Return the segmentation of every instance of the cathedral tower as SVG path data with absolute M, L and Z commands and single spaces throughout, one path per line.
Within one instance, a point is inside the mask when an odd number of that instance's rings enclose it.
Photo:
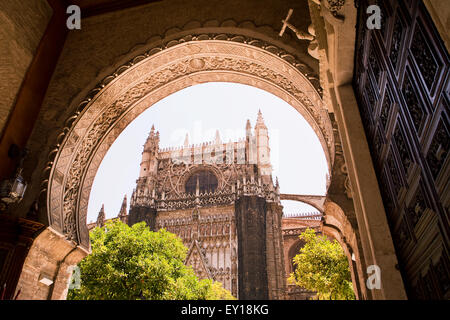
M 159 148 L 159 143 L 160 139 L 158 130 L 155 134 L 155 129 L 153 124 L 150 132 L 148 137 L 144 146 L 144 150 L 142 156 L 142 160 L 140 166 L 140 177 L 153 177 L 157 174 L 158 160 L 157 160 Z
M 220 282 L 239 299 L 281 299 L 285 288 L 285 280 L 281 230 L 282 207 L 279 200 L 279 189 L 272 182 L 268 131 L 260 111 L 253 131 L 250 121 L 246 122 L 245 137 L 233 142 L 224 143 L 217 130 L 213 140 L 196 145 L 191 145 L 187 134 L 183 146 L 159 149 L 159 133 L 152 128 L 143 149 L 140 173 L 136 187 L 130 200 L 130 211 L 127 222 L 130 226 L 144 220 L 152 231 L 164 228 L 178 235 L 189 249 L 186 263 L 192 266 L 199 278 L 210 278 Z M 126 212 L 126 197 L 120 215 Z
M 136 188 L 133 192 L 131 203 L 129 216 L 127 222 L 129 226 L 141 221 L 145 221 L 151 230 L 155 230 L 156 209 L 150 201 L 140 202 L 133 201 L 139 196 L 148 199 L 155 193 L 158 171 L 159 144 L 160 140 L 159 131 L 155 132 L 155 128 L 153 124 L 148 137 L 144 145 L 140 167 L 140 174 L 137 183 Z M 124 199 L 125 205 L 125 211 L 126 209 L 126 198 Z
M 250 120 L 247 120 L 245 132 L 246 132 L 246 163 L 251 164 L 256 164 L 257 160 L 256 150 L 256 138 L 252 133 L 252 129 L 251 125 Z
M 270 181 L 272 180 L 267 180 L 268 176 L 271 176 L 272 172 L 272 167 L 270 161 L 270 152 L 269 141 L 268 130 L 264 122 L 261 111 L 258 112 L 257 121 L 255 127 L 256 144 L 257 154 L 257 163 L 260 174 L 266 182 Z

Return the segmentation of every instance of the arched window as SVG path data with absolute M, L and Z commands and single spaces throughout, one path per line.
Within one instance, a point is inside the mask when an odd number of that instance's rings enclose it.
M 294 265 L 293 258 L 297 255 L 298 255 L 300 250 L 305 244 L 304 240 L 298 240 L 297 242 L 293 244 L 289 250 L 288 254 L 290 265 L 290 272 L 295 272 L 295 270 L 296 266 Z
M 218 181 L 215 175 L 209 171 L 204 170 L 195 173 L 190 176 L 185 185 L 186 193 L 191 194 L 195 194 L 196 190 L 197 182 L 198 181 L 200 193 L 210 192 L 214 192 L 217 188 L 218 184 Z

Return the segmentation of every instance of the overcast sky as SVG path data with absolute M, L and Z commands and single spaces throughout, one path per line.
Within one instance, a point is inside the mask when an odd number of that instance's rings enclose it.
M 117 217 L 125 193 L 130 198 L 138 177 L 143 146 L 153 123 L 160 134 L 160 148 L 183 145 L 186 133 L 189 133 L 189 144 L 213 140 L 218 129 L 223 142 L 234 141 L 245 136 L 246 119 L 250 119 L 253 128 L 260 108 L 269 132 L 273 178 L 278 177 L 282 193 L 325 195 L 326 189 L 326 181 L 327 165 L 325 156 L 317 136 L 303 117 L 291 106 L 277 97 L 265 91 L 249 86 L 231 83 L 206 83 L 187 88 L 173 94 L 150 107 L 129 125 L 117 139 L 105 156 L 95 177 L 89 201 L 87 222 L 95 221 L 103 203 L 105 206 L 106 218 Z M 317 211 L 308 205 L 290 201 L 282 201 L 285 213 L 304 212 Z

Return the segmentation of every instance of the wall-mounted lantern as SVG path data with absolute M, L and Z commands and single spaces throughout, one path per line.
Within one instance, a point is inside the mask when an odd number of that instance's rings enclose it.
M 6 211 L 7 207 L 11 204 L 20 202 L 24 196 L 27 186 L 26 182 L 22 176 L 22 164 L 27 152 L 26 150 L 19 150 L 16 145 L 12 145 L 8 153 L 11 158 L 15 157 L 20 156 L 20 160 L 16 172 L 12 178 L 6 179 L 0 182 L 0 211 Z
M 0 185 L 0 201 L 2 201 L 9 205 L 13 203 L 20 202 L 24 195 L 27 187 L 27 184 L 23 178 L 21 174 L 22 168 L 18 169 L 16 174 L 13 178 L 2 181 Z

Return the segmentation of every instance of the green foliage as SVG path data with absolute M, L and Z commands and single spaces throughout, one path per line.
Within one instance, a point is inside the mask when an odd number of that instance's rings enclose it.
M 210 280 L 205 280 L 203 281 L 208 281 L 210 284 L 210 291 L 209 289 L 206 296 L 206 300 L 236 300 L 236 299 L 231 293 L 231 292 L 223 288 L 222 284 L 219 282 L 213 282 Z
M 293 261 L 295 266 L 295 270 L 289 278 L 290 282 L 309 290 L 317 292 L 317 299 L 322 300 L 326 299 L 339 300 L 354 300 L 355 296 L 351 281 L 351 276 L 347 259 L 339 243 L 335 240 L 331 241 L 325 236 L 318 236 L 313 229 L 308 229 L 298 237 L 306 242 L 300 250 L 299 254 L 294 257 Z
M 81 285 L 79 289 L 69 289 L 67 300 L 112 300 L 116 299 L 129 300 L 176 300 L 231 299 L 232 295 L 218 283 L 214 283 L 210 280 L 198 280 L 191 267 L 184 266 L 184 261 L 188 250 L 177 236 L 163 229 L 156 232 L 151 232 L 144 222 L 136 224 L 131 227 L 117 220 L 108 223 L 102 228 L 96 228 L 90 233 L 92 253 L 80 262 Z

